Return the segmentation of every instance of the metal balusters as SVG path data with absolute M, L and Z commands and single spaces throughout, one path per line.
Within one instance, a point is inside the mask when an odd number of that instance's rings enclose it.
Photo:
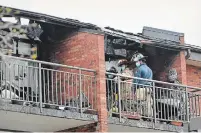
M 156 123 L 157 119 L 156 114 L 156 93 L 155 82 L 153 82 L 153 119 L 154 123 L 153 124 L 153 128 L 155 128 Z
M 39 95 L 40 99 L 39 97 L 40 105 L 40 110 L 42 114 L 42 105 L 43 107 L 42 102 L 42 88 L 41 79 L 42 81 L 41 72 L 41 63 L 39 63 L 39 70 L 38 68 L 39 72 Z
M 53 83 L 54 79 L 54 71 L 51 71 L 51 83 L 52 97 L 52 104 L 55 104 L 54 99 L 54 81 Z
M 128 106 L 127 110 L 126 110 L 125 114 L 134 115 L 135 115 L 134 111 L 137 107 L 138 112 L 140 113 L 142 118 L 146 118 L 150 119 L 168 122 L 175 121 L 180 121 L 187 122 L 186 118 L 183 116 L 188 114 L 185 113 L 187 109 L 184 105 L 186 106 L 186 104 L 183 97 L 183 94 L 185 94 L 187 90 L 182 89 L 186 86 L 176 84 L 158 81 L 147 80 L 154 82 L 153 83 L 153 92 L 151 95 L 153 95 L 151 99 L 148 97 L 143 102 L 142 99 L 151 94 L 149 94 L 150 86 L 145 85 L 141 85 L 141 88 L 145 88 L 145 91 L 139 91 L 137 95 L 131 97 L 131 91 L 129 95 L 123 93 L 126 93 L 122 90 L 128 87 L 126 86 L 130 83 L 127 81 L 121 81 L 121 78 L 124 75 L 108 73 L 106 74 L 110 75 L 114 75 L 118 78 L 120 78 L 120 81 L 118 79 L 116 83 L 114 80 L 114 79 L 107 78 L 113 76 L 107 76 L 106 82 L 107 82 L 106 90 L 107 89 L 112 88 L 116 88 L 115 85 L 116 84 L 117 84 L 121 94 L 122 95 L 118 94 L 119 99 L 123 100 L 124 105 L 123 108 L 120 106 L 118 106 L 118 111 L 119 109 L 118 114 L 121 115 L 120 112 L 121 111 L 125 108 L 125 101 Z M 191 98 L 189 99 L 194 101 L 190 103 L 194 103 L 191 107 L 196 108 L 197 114 L 199 109 L 198 104 L 195 105 L 195 101 L 198 103 L 197 95 L 196 94 L 196 98 Z M 153 116 L 148 109 L 150 105 L 153 105 Z M 109 105 L 109 96 L 107 93 L 107 101 Z M 138 105 L 136 106 L 132 105 L 132 102 L 136 102 L 134 103 Z M 114 84 L 108 84 L 111 80 Z M 114 97 L 115 90 L 114 93 L 110 96 Z M 138 101 L 137 99 L 140 99 L 140 95 L 141 96 L 141 100 Z M 177 90 L 176 89 L 177 87 L 181 88 Z M 165 86 L 167 87 L 160 87 L 162 86 L 166 85 Z M 139 79 L 141 80 L 145 80 L 147 79 Z M 125 95 L 127 95 L 127 98 L 125 98 Z M 133 99 L 129 101 L 128 100 L 128 99 Z M 112 113 L 117 113 L 113 111 Z M 112 98 L 111 102 L 112 100 L 115 98 Z M 141 106 L 145 106 L 145 108 L 143 107 Z M 195 113 L 195 109 L 193 109 L 194 111 Z M 122 84 L 118 85 L 120 83 L 119 82 Z M 134 85 L 137 86 L 137 84 Z M 157 87 L 156 85 L 157 82 Z M 125 99 L 120 99 L 123 98 Z M 134 110 L 131 109 L 133 108 Z
M 57 73 L 59 72 L 55 71 L 56 75 L 55 73 L 55 86 L 56 84 L 55 88 L 56 92 L 55 96 L 56 100 L 56 104 L 58 105 L 58 82 L 57 75 L 58 77 Z
M 90 92 L 88 92 L 88 97 L 89 95 L 89 93 L 93 91 L 93 88 L 95 88 L 95 86 L 93 86 L 93 78 L 91 76 L 90 87 L 90 91 L 89 89 Z M 95 101 L 94 97 L 95 95 L 93 93 L 91 99 L 92 99 L 91 102 L 91 109 L 95 108 L 94 107 L 94 99 Z M 89 104 L 90 104 L 90 103 L 89 102 Z
M 64 106 L 66 106 L 67 105 L 66 100 L 67 100 L 66 97 L 66 73 L 64 71 L 63 76 L 64 76 L 63 83 L 65 85 L 63 85 L 64 99 Z
M 200 110 L 201 106 L 201 102 L 200 98 L 201 98 L 199 94 L 198 97 L 198 101 L 199 107 L 198 108 L 199 116 L 201 116 L 201 108 Z
M 34 102 L 38 104 L 41 112 L 42 112 L 43 105 L 53 105 L 51 108 L 54 106 L 67 106 L 71 108 L 76 108 L 81 110 L 81 113 L 83 113 L 83 108 L 82 106 L 86 107 L 91 110 L 96 110 L 97 108 L 93 106 L 96 105 L 96 76 L 94 70 L 86 69 L 58 64 L 54 63 L 32 60 L 21 58 L 15 57 L 13 58 L 20 61 L 25 61 L 25 64 L 17 61 L 16 62 L 12 62 L 1 64 L 1 89 L 5 86 L 9 90 L 5 92 L 5 98 L 10 97 L 9 99 L 12 100 L 12 98 L 16 99 L 15 96 L 10 92 L 16 93 L 17 88 L 20 92 L 20 86 L 21 88 L 21 93 L 19 93 L 19 100 L 25 101 L 27 103 L 32 103 Z M 18 80 L 15 80 L 16 84 L 12 84 L 12 81 L 15 75 L 18 75 Z M 36 66 L 30 66 L 30 62 L 31 63 L 39 64 Z M 89 75 L 86 74 L 89 73 Z M 45 107 L 51 107 L 47 106 Z M 13 64 L 16 63 L 18 64 Z
M 189 99 L 188 88 L 186 86 L 185 90 L 185 94 L 186 108 L 186 121 L 189 122 L 190 121 L 189 108 L 190 108 L 189 105 L 189 101 L 190 103 Z
M 78 83 L 77 82 L 79 81 L 79 87 L 80 87 L 80 81 L 82 81 L 80 80 L 80 74 L 79 75 L 75 74 L 75 94 L 81 97 L 78 97 L 78 100 L 79 98 L 82 97 L 80 96 L 80 90 L 77 90 L 78 89 Z M 79 109 L 79 106 L 80 104 L 78 104 L 76 105 L 76 108 L 78 108 Z M 79 76 L 79 77 L 78 76 Z M 78 79 L 79 78 L 79 79 Z
M 45 84 L 45 71 L 42 67 L 41 73 L 42 71 L 42 81 L 43 87 L 43 91 L 41 92 L 43 92 L 42 96 L 43 94 L 42 100 L 45 104 L 46 102 L 46 97 L 45 99 L 46 95 L 46 92 L 45 94 L 46 89 Z
M 68 106 L 70 106 L 70 75 L 71 74 L 67 73 L 67 80 L 68 78 L 67 82 L 68 94 Z
M 49 74 L 50 72 L 48 69 L 47 74 L 47 96 L 48 94 L 47 99 L 47 104 L 50 104 L 50 78 L 49 80 L 50 76 Z
M 83 111 L 82 108 L 82 70 L 79 70 L 79 78 L 80 76 L 79 80 L 79 84 L 80 84 L 79 90 L 80 94 L 79 93 L 80 98 L 79 96 L 80 101 L 78 102 L 80 102 L 79 106 L 80 104 L 81 117 L 83 112 L 81 111 Z
M 89 101 L 91 98 L 89 94 L 90 93 L 90 83 L 91 83 L 91 80 L 90 80 L 92 78 L 88 77 L 88 79 L 87 79 L 87 90 L 86 93 L 87 93 L 88 100 L 87 100 L 87 107 L 90 107 L 90 104 Z M 84 81 L 84 82 L 86 82 Z M 92 100 L 93 101 L 93 100 Z M 93 103 L 93 102 L 92 102 Z
M 60 99 L 60 105 L 63 106 L 62 95 L 62 83 L 61 72 L 59 72 L 59 95 L 60 93 L 59 97 L 60 95 L 59 101 Z
M 120 89 L 121 91 L 120 84 L 121 84 L 120 80 L 120 76 L 119 75 L 117 79 L 118 80 L 118 103 L 119 107 L 118 111 L 119 109 L 118 113 L 119 111 L 120 123 L 121 121 L 122 116 L 121 109 L 121 93 Z M 115 96 L 115 100 L 117 100 L 116 98 Z
M 1 93 L 3 89 L 3 79 L 4 81 L 3 76 L 4 76 L 3 73 L 4 69 L 3 68 L 3 63 L 4 65 L 3 61 L 0 61 L 1 65 L 1 72 L 0 70 L 1 74 L 0 72 L 1 76 L 1 81 L 0 79 L 1 83 Z M 2 97 L 2 92 L 1 94 L 1 99 Z

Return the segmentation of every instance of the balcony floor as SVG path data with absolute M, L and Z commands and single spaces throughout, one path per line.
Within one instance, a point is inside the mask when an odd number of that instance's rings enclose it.
M 109 124 L 108 129 L 109 132 L 167 132 L 169 131 L 165 131 L 150 129 L 137 127 L 133 127 L 120 125 Z
M 116 117 L 111 117 L 108 119 L 109 125 L 109 131 L 114 132 L 121 132 L 119 131 L 126 132 L 132 131 L 151 132 L 159 132 L 163 131 L 170 132 L 181 132 L 185 131 L 183 127 L 176 126 L 164 123 L 159 123 L 157 122 L 154 126 L 154 123 L 150 121 L 136 120 L 129 119 L 123 118 L 122 118 L 120 123 L 120 119 Z
M 70 119 L 66 119 L 54 117 L 42 116 L 30 114 L 20 113 L 16 112 L 4 111 L 0 111 L 0 117 L 1 115 L 0 124 L 0 129 L 6 129 L 19 131 L 23 131 L 40 132 L 38 131 L 46 132 L 50 132 L 62 130 L 70 128 L 88 124 L 92 122 L 89 121 L 86 121 Z
M 6 129 L 20 131 L 33 131 L 38 132 L 36 131 L 49 132 L 58 131 L 67 129 L 92 123 L 93 123 L 98 120 L 96 115 L 88 114 L 83 114 L 76 112 L 72 112 L 68 110 L 62 111 L 63 110 L 51 109 L 42 108 L 42 113 L 40 112 L 40 108 L 36 107 L 31 107 L 19 105 L 11 104 L 6 103 L 8 104 L 0 104 L 0 117 L 1 115 L 0 124 L 0 129 Z

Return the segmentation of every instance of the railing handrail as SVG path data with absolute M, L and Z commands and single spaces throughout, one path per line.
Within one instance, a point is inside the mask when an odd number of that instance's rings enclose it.
M 0 61 L 1 65 L 1 74 L 2 78 L 0 80 L 2 84 L 0 90 L 1 91 L 0 98 L 1 99 L 15 100 L 17 102 L 10 104 L 18 104 L 22 105 L 22 103 L 18 101 L 23 101 L 23 104 L 28 103 L 34 103 L 32 104 L 39 103 L 35 106 L 39 108 L 42 113 L 43 109 L 43 106 L 47 106 L 47 108 L 55 109 L 55 107 L 61 107 L 68 110 L 75 109 L 82 114 L 84 110 L 91 110 L 96 111 L 97 107 L 96 106 L 96 98 L 97 94 L 96 87 L 96 75 L 92 69 L 92 74 L 86 73 L 86 69 L 84 69 L 77 67 L 76 68 L 80 72 L 71 71 L 63 69 L 62 71 L 58 72 L 62 68 L 73 68 L 69 66 L 57 64 L 60 68 L 59 69 L 55 68 L 50 69 L 48 68 L 42 68 L 40 64 L 47 64 L 51 66 L 56 64 L 42 61 L 38 61 L 34 60 L 21 58 L 22 57 L 2 56 L 0 55 L 4 61 Z M 20 63 L 23 66 L 18 65 L 14 66 L 16 62 L 14 60 L 21 61 L 20 60 L 27 62 L 37 62 L 37 69 L 33 68 L 28 69 L 29 65 L 24 65 Z M 11 60 L 9 59 L 14 59 L 9 62 L 9 67 L 6 62 L 6 60 Z M 55 106 L 49 106 L 53 104 Z M 82 74 L 82 70 L 84 70 Z
M 172 85 L 180 87 L 182 87 L 194 89 L 200 91 L 201 91 L 201 88 L 189 86 L 187 85 L 178 84 L 165 82 L 163 81 L 153 80 L 141 78 L 136 77 L 126 76 L 121 74 L 117 74 L 108 72 L 105 73 L 107 74 L 117 76 L 121 76 L 127 78 L 136 79 L 141 80 L 148 81 L 161 84 Z
M 139 117 L 139 119 L 144 118 L 152 119 L 154 121 L 176 121 L 180 122 L 185 123 L 189 122 L 191 117 L 197 117 L 201 115 L 200 108 L 200 94 L 196 95 L 187 89 L 189 88 L 193 90 L 201 90 L 200 88 L 193 87 L 176 83 L 171 83 L 155 80 L 139 78 L 132 76 L 128 76 L 118 73 L 106 72 L 106 93 L 107 103 L 109 113 L 119 114 L 119 119 L 121 122 L 121 115 L 124 115 L 129 118 L 135 116 Z M 143 84 L 140 86 L 132 87 L 133 84 L 141 85 L 138 83 L 133 83 L 129 80 L 133 79 L 144 80 L 144 81 L 153 82 L 148 88 Z M 165 89 L 163 85 L 179 86 L 176 88 L 171 88 L 165 87 Z M 121 81 L 121 77 L 125 77 L 129 82 L 125 82 L 126 80 Z M 161 83 L 163 87 L 158 87 Z M 112 78 L 107 77 L 107 76 L 111 75 Z
M 37 63 L 41 63 L 42 64 L 55 66 L 68 68 L 73 69 L 81 70 L 85 71 L 92 72 L 96 73 L 96 71 L 92 69 L 90 69 L 79 67 L 65 65 L 57 63 L 48 62 L 44 61 L 35 60 L 24 58 L 12 56 L 6 55 L 0 55 L 2 57 L 16 59 L 20 60 L 33 62 Z

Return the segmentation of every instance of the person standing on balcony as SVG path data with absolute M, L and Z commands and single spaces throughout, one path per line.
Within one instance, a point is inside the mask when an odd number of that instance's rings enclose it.
M 135 53 L 131 59 L 131 62 L 134 62 L 136 66 L 137 69 L 134 74 L 134 77 L 139 78 L 147 79 L 152 80 L 153 78 L 153 73 L 151 69 L 147 65 L 145 62 L 146 62 L 145 56 L 144 56 L 140 53 L 136 53 L 136 55 Z M 151 85 L 151 82 L 149 81 L 137 79 L 135 79 L 134 78 L 133 83 L 139 86 L 144 86 Z
M 178 81 L 178 76 L 177 72 L 175 68 L 171 68 L 168 73 L 168 80 L 170 83 L 177 84 L 177 85 L 173 85 L 169 86 L 166 87 L 172 89 L 170 90 L 166 90 L 169 92 L 166 92 L 166 96 L 165 97 L 172 99 L 173 102 L 169 102 L 166 104 L 173 104 L 174 106 L 175 107 L 171 106 L 174 109 L 172 109 L 173 111 L 176 107 L 177 109 L 177 114 L 173 114 L 175 115 L 174 118 L 178 117 L 180 119 L 184 120 L 188 119 L 184 117 L 186 117 L 186 92 L 185 87 L 178 86 L 179 83 L 180 84 L 181 84 L 179 80 Z M 177 100 L 178 102 L 180 104 L 177 104 Z M 170 115 L 169 117 L 171 117 Z
M 135 94 L 137 101 L 140 101 L 142 105 L 141 113 L 145 116 L 152 117 L 153 115 L 153 109 L 152 104 L 153 106 L 153 100 L 151 94 L 152 90 L 151 89 L 152 82 L 146 80 L 152 80 L 153 78 L 153 73 L 150 67 L 147 66 L 145 56 L 144 56 L 140 53 L 135 53 L 131 59 L 131 62 L 135 63 L 136 67 L 136 70 L 134 74 L 134 77 L 139 78 L 146 79 L 144 80 L 138 79 L 134 79 L 133 82 L 133 90 Z
M 143 107 L 143 110 L 141 110 L 141 114 L 148 116 L 153 116 L 153 107 L 152 109 L 153 101 L 151 95 L 151 88 L 152 82 L 145 80 L 137 79 L 133 79 L 132 82 L 133 82 L 132 89 L 134 94 L 137 101 L 140 101 L 140 103 L 144 102 L 146 107 Z M 153 78 L 153 73 L 151 69 L 147 66 L 145 56 L 144 57 L 141 53 L 137 53 L 133 55 L 130 61 L 124 60 L 119 61 L 119 64 L 127 63 L 132 64 L 133 69 L 134 77 L 139 78 L 147 79 L 152 80 Z M 136 67 L 133 66 L 135 65 Z
M 121 83 L 121 96 L 123 111 L 132 112 L 131 109 L 133 110 L 133 105 L 129 103 L 131 102 L 129 101 L 132 101 L 132 95 L 130 95 L 132 92 L 132 80 L 133 80 L 132 78 L 128 78 L 128 77 L 132 77 L 134 76 L 133 74 L 135 67 L 132 66 L 134 65 L 128 62 L 126 61 L 128 60 L 121 59 L 123 60 L 119 60 L 118 65 L 120 67 L 125 66 L 125 67 L 121 72 L 122 76 L 120 77 L 121 81 L 124 81 L 122 82 Z

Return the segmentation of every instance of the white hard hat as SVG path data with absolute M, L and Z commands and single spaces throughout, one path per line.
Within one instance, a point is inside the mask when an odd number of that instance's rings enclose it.
M 146 57 L 144 56 L 140 53 L 137 53 L 133 55 L 131 59 L 131 62 L 136 62 Z
M 177 72 L 175 68 L 173 68 L 169 70 L 168 75 L 168 80 L 173 82 L 173 81 L 177 80 L 178 76 L 177 78 Z

